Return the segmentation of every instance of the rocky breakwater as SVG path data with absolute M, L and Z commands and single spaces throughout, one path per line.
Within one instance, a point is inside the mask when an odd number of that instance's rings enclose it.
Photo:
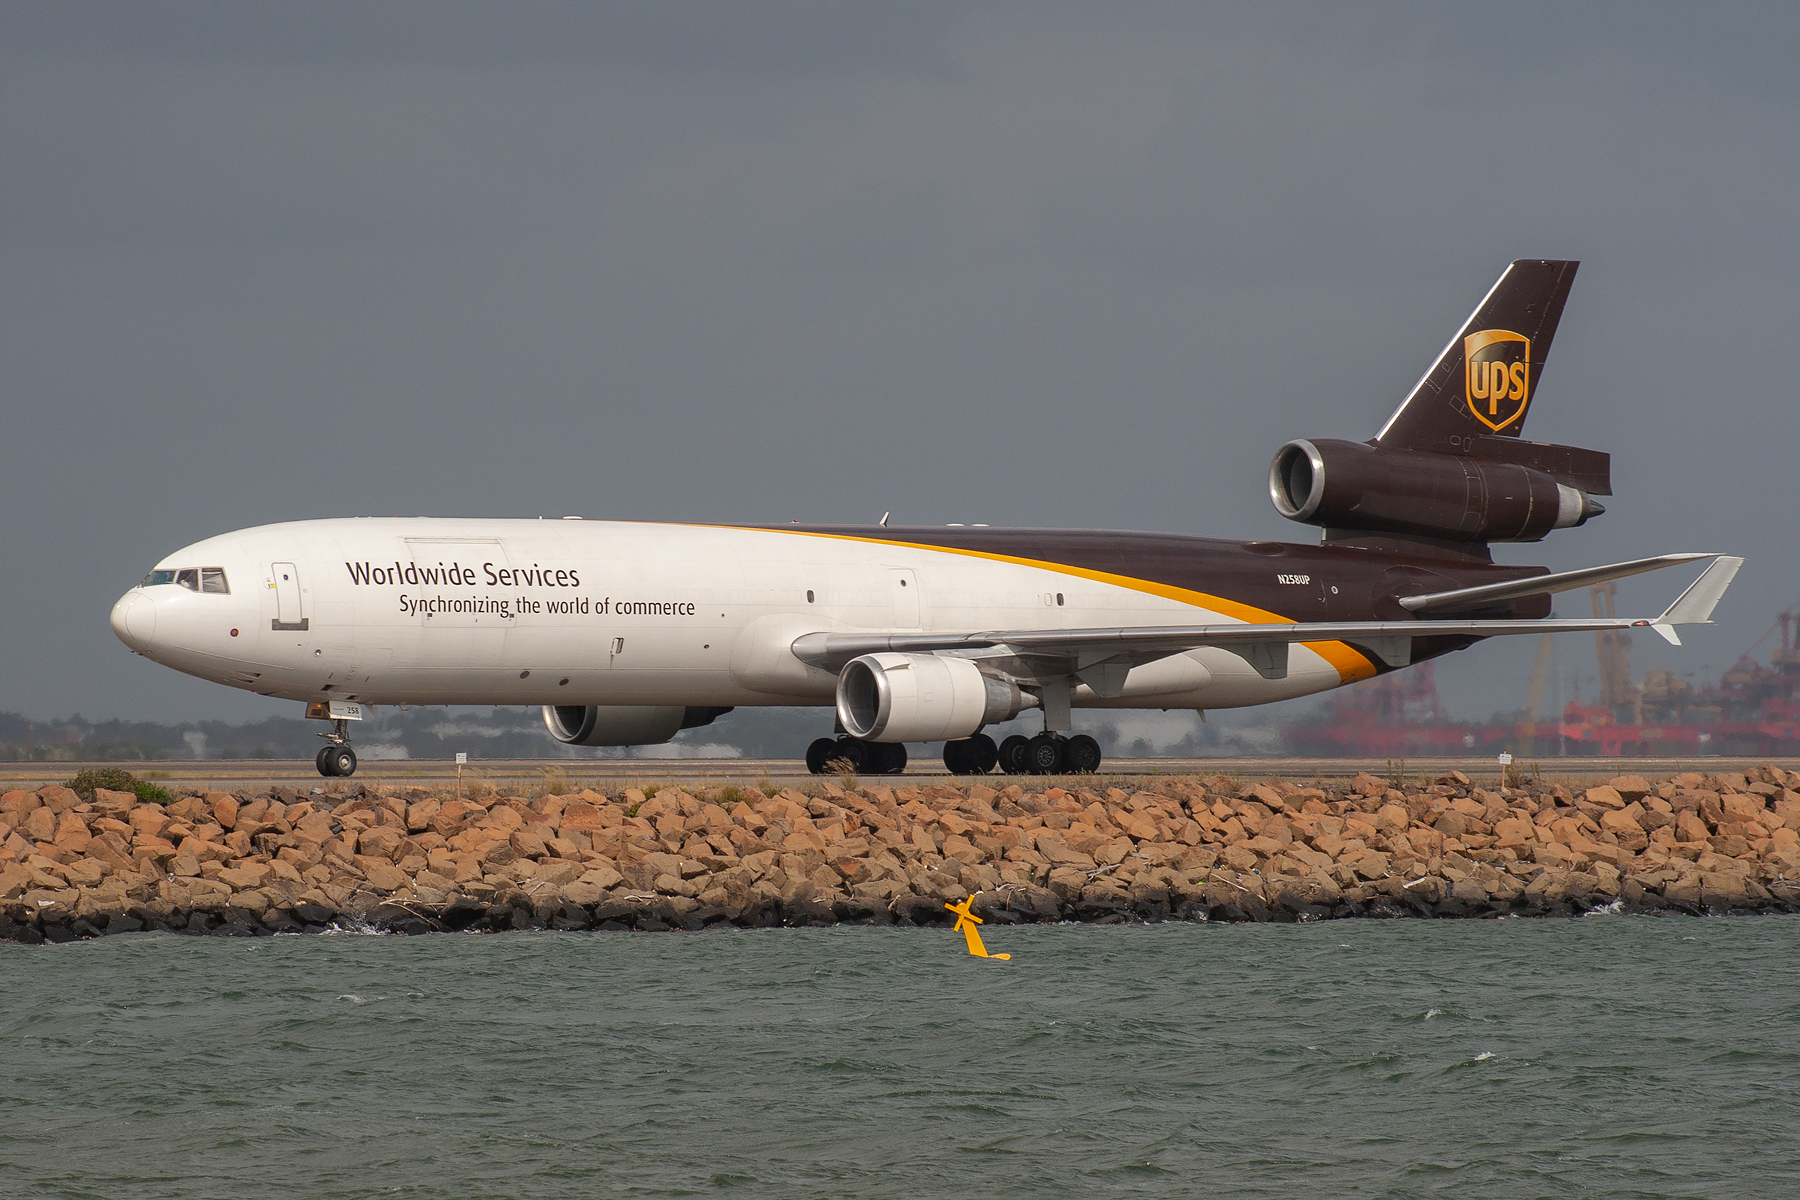
M 943 903 L 971 896 L 987 921 L 1300 920 L 1339 917 L 1568 915 L 1599 907 L 1694 913 L 1800 910 L 1800 773 L 1764 765 L 1744 775 L 1623 776 L 1597 787 L 1539 783 L 1490 790 L 1454 774 L 1408 789 L 1365 774 L 1345 786 L 1172 777 L 1141 781 L 1136 790 L 1070 781 L 1036 791 L 1018 783 L 846 788 L 827 781 L 803 791 L 649 789 L 471 800 L 371 789 L 186 794 L 165 805 L 101 787 L 89 799 L 60 786 L 0 796 L 0 937 L 37 944 L 145 929 L 246 936 L 326 930 L 695 929 L 726 925 L 946 922 Z

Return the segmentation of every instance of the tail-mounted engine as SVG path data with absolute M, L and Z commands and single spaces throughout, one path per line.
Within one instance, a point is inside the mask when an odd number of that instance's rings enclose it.
M 1576 526 L 1605 510 L 1590 497 L 1611 494 L 1609 454 L 1576 447 L 1524 441 L 1522 435 L 1578 265 L 1572 260 L 1524 259 L 1513 261 L 1374 439 L 1366 443 L 1321 439 L 1292 441 L 1279 450 L 1270 468 L 1270 492 L 1278 511 L 1292 520 L 1324 527 L 1326 541 L 1356 541 L 1383 534 L 1465 552 L 1491 541 L 1537 541 L 1554 529 Z
M 1269 483 L 1272 500 L 1283 517 L 1326 528 L 1328 540 L 1335 533 L 1392 533 L 1461 542 L 1537 541 L 1554 529 L 1578 526 L 1606 510 L 1581 489 L 1561 482 L 1542 469 L 1520 463 L 1330 439 L 1292 441 L 1280 448 L 1270 467 Z M 1571 448 L 1545 446 L 1544 450 L 1591 454 Z

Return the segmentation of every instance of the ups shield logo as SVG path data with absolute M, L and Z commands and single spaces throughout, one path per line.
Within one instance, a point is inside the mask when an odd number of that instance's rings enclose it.
M 1470 411 L 1483 424 L 1497 432 L 1522 419 L 1530 396 L 1530 340 L 1525 336 L 1505 330 L 1483 330 L 1464 338 L 1465 392 Z

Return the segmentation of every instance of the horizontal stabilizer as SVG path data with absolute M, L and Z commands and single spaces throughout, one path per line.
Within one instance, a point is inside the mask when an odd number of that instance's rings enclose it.
M 1480 434 L 1463 441 L 1471 457 L 1485 461 L 1522 466 L 1546 474 L 1557 482 L 1593 495 L 1611 495 L 1610 454 L 1602 451 L 1549 443 L 1530 442 L 1517 438 Z
M 1720 557 L 1652 624 L 1656 632 L 1674 645 L 1681 645 L 1673 627 L 1679 624 L 1710 624 L 1711 614 L 1745 560 L 1738 557 Z
M 1488 604 L 1539 595 L 1558 593 L 1714 556 L 1703 553 L 1680 553 L 1494 584 L 1400 598 L 1398 604 L 1413 612 L 1453 611 L 1484 607 Z

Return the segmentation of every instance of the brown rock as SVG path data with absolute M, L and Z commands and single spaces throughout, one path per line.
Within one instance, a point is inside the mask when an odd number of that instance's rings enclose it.
M 59 848 L 75 854 L 85 853 L 92 836 L 86 824 L 79 815 L 73 812 L 69 812 L 62 815 L 57 824 L 54 841 Z
M 1535 840 L 1530 823 L 1520 818 L 1509 818 L 1497 822 L 1494 827 L 1497 848 L 1517 848 L 1533 844 Z
M 1655 789 L 1644 777 L 1637 775 L 1624 775 L 1609 780 L 1609 785 L 1627 802 L 1642 800 L 1653 793 Z
M 1455 882 L 1450 888 L 1450 897 L 1456 900 L 1471 903 L 1486 904 L 1490 898 L 1486 889 L 1472 877 Z
M 520 829 L 512 832 L 509 839 L 509 843 L 518 856 L 535 859 L 544 856 L 548 851 L 542 837 L 525 829 Z
M 1704 842 L 1709 838 L 1709 832 L 1704 822 L 1690 809 L 1678 814 L 1675 827 L 1678 840 L 1685 842 Z
M 138 836 L 160 838 L 172 820 L 163 808 L 153 805 L 139 805 L 130 810 L 126 819 Z
M 71 884 L 83 887 L 94 887 L 99 885 L 107 872 L 107 868 L 102 862 L 84 859 L 71 863 L 62 865 L 61 872 Z
M 1459 838 L 1469 831 L 1469 819 L 1465 815 L 1452 809 L 1445 812 L 1438 818 L 1433 827 L 1441 835 L 1448 838 Z
M 42 806 L 42 801 L 35 793 L 22 790 L 12 790 L 0 795 L 0 813 L 20 814 Z
M 1700 878 L 1698 873 L 1665 882 L 1662 887 L 1662 894 L 1666 899 L 1699 905 L 1701 897 Z
M 565 900 L 586 907 L 591 907 L 599 903 L 606 896 L 606 890 L 597 885 L 578 880 L 562 884 L 562 893 Z
M 1603 814 L 1600 823 L 1601 829 L 1619 832 L 1642 833 L 1642 827 L 1632 814 L 1623 810 L 1609 810 Z
M 321 844 L 333 838 L 334 834 L 331 815 L 324 812 L 313 812 L 303 817 L 293 824 L 293 835 L 316 844 Z
M 57 814 L 48 807 L 40 807 L 30 811 L 19 827 L 19 832 L 34 842 L 50 843 L 54 841 L 57 825 Z
M 472 818 L 471 824 L 496 838 L 504 839 L 513 831 L 526 825 L 525 817 L 515 808 L 509 805 L 498 805 L 486 812 L 483 816 Z
M 237 867 L 227 867 L 219 871 L 216 878 L 234 891 L 240 892 L 261 887 L 271 875 L 271 868 L 267 863 L 252 861 Z
M 1286 802 L 1280 793 L 1267 784 L 1259 784 L 1252 787 L 1242 794 L 1244 798 L 1251 799 L 1263 804 L 1273 812 L 1279 812 L 1286 808 Z
M 1241 844 L 1228 847 L 1220 854 L 1220 861 L 1232 869 L 1240 873 L 1246 873 L 1255 869 L 1258 863 L 1256 855 Z M 1054 880 L 1055 871 L 1051 875 Z
M 431 821 L 440 807 L 439 802 L 435 800 L 425 800 L 409 806 L 406 812 L 406 823 L 408 831 L 414 833 L 425 832 L 431 828 Z
M 361 854 L 386 858 L 391 858 L 393 854 L 406 840 L 405 835 L 399 830 L 390 826 L 382 826 L 362 831 L 357 837 L 357 849 Z
M 544 858 L 538 863 L 537 878 L 558 886 L 573 882 L 582 877 L 587 871 L 585 864 L 557 858 Z
M 1622 809 L 1627 802 L 1616 789 L 1610 786 L 1601 786 L 1587 789 L 1585 795 L 1586 802 L 1608 809 Z
M 561 817 L 561 828 L 568 832 L 598 833 L 621 824 L 623 819 L 622 814 L 611 805 L 601 806 L 582 799 L 565 805 Z
M 69 788 L 59 785 L 47 785 L 38 789 L 37 794 L 44 805 L 58 815 L 69 811 L 82 802 L 80 796 Z
M 1615 865 L 1626 861 L 1633 857 L 1632 851 L 1621 846 L 1584 839 L 1579 839 L 1571 844 L 1572 850 L 1586 857 L 1590 863 L 1607 862 Z
M 215 821 L 225 830 L 229 831 L 235 829 L 240 806 L 235 797 L 226 792 L 211 792 L 206 795 L 206 801 Z
M 615 869 L 603 863 L 588 865 L 588 869 L 577 881 L 608 890 L 617 887 L 624 882 L 622 875 Z
M 1742 823 L 1761 819 L 1765 814 L 1764 802 L 1761 797 L 1746 793 L 1731 793 L 1721 796 L 1722 812 L 1726 820 Z
M 1390 868 L 1390 860 L 1388 855 L 1373 851 L 1366 851 L 1357 858 L 1341 860 L 1342 865 L 1349 867 L 1358 877 L 1370 880 L 1378 879 L 1388 875 Z
M 368 856 L 358 855 L 355 859 L 355 864 L 370 885 L 382 891 L 395 891 L 407 887 L 410 882 L 409 876 L 388 860 Z
M 482 805 L 470 800 L 452 800 L 441 805 L 430 819 L 429 828 L 443 837 L 449 838 L 462 831 L 466 826 L 485 817 L 488 810 Z
M 127 813 L 138 804 L 138 798 L 134 792 L 96 788 L 94 794 L 94 807 L 96 811 L 110 815 Z

